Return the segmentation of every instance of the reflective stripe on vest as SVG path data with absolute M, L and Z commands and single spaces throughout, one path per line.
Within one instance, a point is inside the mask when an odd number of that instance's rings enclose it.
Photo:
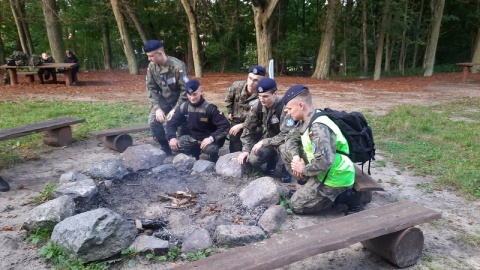
M 333 187 L 348 187 L 353 185 L 355 177 L 355 170 L 353 162 L 346 156 L 338 153 L 336 153 L 333 165 L 332 165 L 324 184 Z M 337 150 L 348 154 L 349 150 L 347 141 L 336 124 L 326 116 L 320 116 L 311 123 L 321 123 L 327 126 L 335 133 L 336 145 Z M 302 135 L 301 139 L 302 141 L 302 145 L 308 160 L 310 161 L 314 159 L 314 152 L 309 134 L 311 129 L 307 129 Z M 327 172 L 325 172 L 317 175 L 317 179 L 322 182 Z

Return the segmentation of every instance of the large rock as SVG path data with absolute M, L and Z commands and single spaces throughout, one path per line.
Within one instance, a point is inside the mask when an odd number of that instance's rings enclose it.
M 94 165 L 89 169 L 88 173 L 91 177 L 109 180 L 119 180 L 129 174 L 128 170 L 125 166 L 120 160 L 114 159 L 107 159 L 109 160 L 104 160 Z
M 256 179 L 243 188 L 239 194 L 240 199 L 242 200 L 242 204 L 248 208 L 252 209 L 258 206 L 265 206 L 269 207 L 278 203 L 280 196 L 281 191 L 282 193 L 281 187 L 278 186 L 273 178 L 269 177 L 264 177 Z
M 208 231 L 205 229 L 199 228 L 189 235 L 186 238 L 183 242 L 181 251 L 184 253 L 196 253 L 204 250 L 211 247 L 213 244 L 213 242 L 210 236 Z
M 130 249 L 134 249 L 136 252 L 141 254 L 142 255 L 149 254 L 147 253 L 152 253 L 156 256 L 164 255 L 168 253 L 169 249 L 169 242 L 165 240 L 160 239 L 154 236 L 141 235 L 140 234 L 130 246 Z
M 75 203 L 73 199 L 69 196 L 61 196 L 61 197 L 51 200 L 36 207 L 29 211 L 26 219 L 23 224 L 23 228 L 29 231 L 36 228 L 40 229 L 53 230 L 56 224 L 68 217 L 73 216 L 75 212 Z
M 158 174 L 166 171 L 174 169 L 173 165 L 171 164 L 165 164 L 152 168 L 152 173 Z
M 211 171 L 214 169 L 215 165 L 215 163 L 207 160 L 199 160 L 194 163 L 193 168 L 192 170 L 196 172 L 203 173 L 201 172 Z
M 217 174 L 228 177 L 241 178 L 242 178 L 243 174 L 244 167 L 237 162 L 237 158 L 240 153 L 241 152 L 237 152 L 233 153 L 227 154 L 220 156 L 216 163 L 215 169 Z
M 69 172 L 68 172 L 61 175 L 59 181 L 60 184 L 63 184 L 76 181 L 80 181 L 84 180 L 89 179 L 89 177 L 81 173 L 73 171 Z
M 163 164 L 163 162 L 166 157 L 165 152 L 154 146 L 150 144 L 143 144 L 141 145 L 131 146 L 126 149 L 122 154 L 124 163 L 127 168 L 134 172 L 142 170 L 150 169 Z
M 74 182 L 70 182 L 62 185 L 56 189 L 52 191 L 52 197 L 57 198 L 62 196 L 67 195 L 71 197 L 76 201 L 89 201 L 94 195 L 98 193 L 97 187 L 95 183 L 91 178 L 86 180 L 78 181 Z
M 85 262 L 96 261 L 110 257 L 129 247 L 134 240 L 137 230 L 135 226 L 132 222 L 128 222 L 117 213 L 107 208 L 100 208 L 94 210 L 82 213 L 65 219 L 56 225 L 51 236 L 51 240 L 62 246 L 67 250 Z
M 215 239 L 218 246 L 234 247 L 246 245 L 251 243 L 260 241 L 265 239 L 266 235 L 264 231 L 260 228 L 256 226 L 236 225 L 220 225 L 216 227 L 215 235 Z
M 193 166 L 196 161 L 196 160 L 194 157 L 186 155 L 186 154 L 181 153 L 177 155 L 176 155 L 174 159 L 173 160 L 173 166 L 177 169 L 181 171 L 183 171 L 190 170 Z
M 270 234 L 278 231 L 286 220 L 288 215 L 288 213 L 284 206 L 279 205 L 275 205 L 268 208 L 259 219 L 258 224 L 261 228 Z

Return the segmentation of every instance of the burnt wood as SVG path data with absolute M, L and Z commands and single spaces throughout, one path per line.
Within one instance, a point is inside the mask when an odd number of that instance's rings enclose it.
M 229 250 L 225 252 L 197 261 L 176 267 L 175 269 L 203 269 L 207 270 L 220 269 L 224 270 L 241 269 L 275 269 L 318 254 L 343 248 L 359 242 L 395 232 L 420 224 L 441 218 L 441 214 L 435 211 L 407 201 L 402 201 L 331 220 L 323 223 L 284 233 L 254 244 Z
M 354 189 L 357 191 L 385 191 L 372 177 L 367 174 L 363 173 L 361 169 L 356 165 L 355 166 L 355 178 Z
M 122 128 L 111 129 L 100 131 L 95 131 L 88 133 L 97 138 L 103 137 L 110 136 L 125 134 L 150 130 L 150 126 L 148 125 L 143 125 L 145 126 L 141 126 Z
M 40 122 L 30 124 L 12 128 L 0 130 L 0 141 L 6 140 L 10 139 L 24 136 L 43 131 L 48 130 L 52 130 L 68 126 L 79 123 L 85 122 L 85 119 L 81 119 L 70 117 L 65 117 L 63 118 L 52 119 Z

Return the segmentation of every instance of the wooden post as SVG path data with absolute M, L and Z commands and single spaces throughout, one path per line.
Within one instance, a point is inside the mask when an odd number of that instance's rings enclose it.
M 401 268 L 404 268 L 415 264 L 422 254 L 424 243 L 424 238 L 423 233 L 419 228 L 411 227 L 400 231 L 385 235 L 361 242 L 364 247 L 395 265 Z
M 117 151 L 121 153 L 125 151 L 129 146 L 133 145 L 133 140 L 131 136 L 127 134 L 119 134 L 121 135 L 105 136 L 103 140 L 104 145 L 113 150 Z
M 57 129 L 48 130 L 44 131 L 43 136 L 43 142 L 48 145 L 53 146 L 65 146 L 69 144 L 72 140 L 72 131 L 70 126 L 66 126 L 66 127 L 57 128 Z
M 34 83 L 35 80 L 34 77 L 36 75 L 32 74 L 27 74 L 26 76 L 28 79 L 29 83 Z
M 70 68 L 66 68 L 65 71 L 65 82 L 67 87 L 71 85 L 72 81 L 72 69 Z
M 463 67 L 463 72 L 462 79 L 462 83 L 465 83 L 467 80 L 469 73 L 469 71 L 470 67 L 466 65 L 464 66 Z
M 10 80 L 10 84 L 13 85 L 17 85 L 18 83 L 17 73 L 16 69 L 12 68 L 10 68 L 8 69 Z

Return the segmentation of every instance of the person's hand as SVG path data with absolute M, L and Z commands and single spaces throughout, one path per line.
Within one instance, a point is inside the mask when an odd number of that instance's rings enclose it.
M 162 109 L 161 110 L 160 108 L 155 110 L 155 116 L 157 121 L 163 124 L 165 120 L 165 115 Z
M 237 158 L 237 160 L 238 164 L 242 165 L 242 164 L 246 163 L 247 160 L 249 155 L 249 152 L 242 152 L 242 154 L 241 152 Z
M 252 149 L 253 153 L 257 154 L 257 151 L 261 148 L 263 147 L 263 143 L 261 139 L 259 142 L 254 145 Z
M 169 145 L 171 149 L 171 150 L 176 151 L 178 150 L 180 145 L 178 140 L 176 138 L 172 138 L 171 140 L 170 138 Z
M 237 124 L 230 128 L 229 133 L 229 134 L 234 136 L 238 134 L 243 128 L 243 124 Z
M 304 177 L 303 172 L 303 168 L 305 167 L 305 163 L 303 159 L 302 159 L 297 155 L 293 157 L 291 164 L 292 173 L 296 176 L 301 178 Z
M 212 143 L 212 140 L 208 137 L 204 139 L 203 139 L 201 143 L 200 148 L 203 149 L 207 146 Z
M 172 117 L 175 111 L 173 108 L 168 114 L 166 118 L 168 120 L 170 120 Z
M 228 117 L 229 120 L 232 121 L 233 121 L 233 114 L 229 114 Z

